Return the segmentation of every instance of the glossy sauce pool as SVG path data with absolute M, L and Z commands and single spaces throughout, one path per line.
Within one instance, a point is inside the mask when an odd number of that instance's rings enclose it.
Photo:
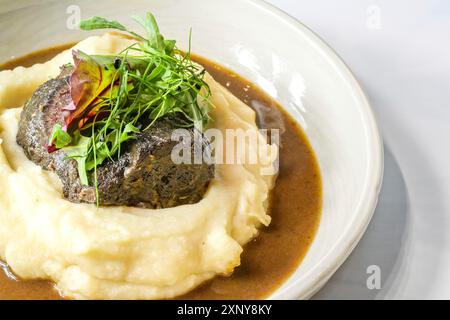
M 295 122 L 280 108 L 276 102 L 256 86 L 229 70 L 201 57 L 193 56 L 192 59 L 202 64 L 217 81 L 226 87 L 236 96 L 250 106 L 256 111 L 258 126 L 265 128 L 280 128 L 281 138 L 279 175 L 271 196 L 270 212 L 272 221 L 269 227 L 261 229 L 259 235 L 244 247 L 240 265 L 231 276 L 218 276 L 179 298 L 186 299 L 258 299 L 267 297 L 281 285 L 300 264 L 312 242 L 320 221 L 322 196 L 320 173 L 314 153 L 305 135 Z M 0 272 L 0 299 L 62 299 L 60 295 L 48 281 L 35 280 L 31 281 L 13 280 L 9 271 L 4 265 L 5 272 Z M 28 66 L 48 60 L 61 51 L 68 48 L 71 44 L 35 52 L 23 57 L 7 62 L 0 66 L 0 70 L 11 69 L 18 66 Z

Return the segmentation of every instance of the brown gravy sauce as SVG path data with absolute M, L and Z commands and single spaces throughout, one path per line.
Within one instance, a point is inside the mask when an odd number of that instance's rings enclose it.
M 203 65 L 214 78 L 257 112 L 258 126 L 268 128 L 281 128 L 280 169 L 275 188 L 272 192 L 270 213 L 273 219 L 269 227 L 261 229 L 259 236 L 245 246 L 240 265 L 231 276 L 218 276 L 179 298 L 184 299 L 258 299 L 267 297 L 285 281 L 299 265 L 312 242 L 320 221 L 322 200 L 321 180 L 318 164 L 313 151 L 304 133 L 283 109 L 270 97 L 256 86 L 229 70 L 202 57 L 193 56 L 193 59 Z M 15 280 L 0 270 L 0 299 L 61 299 L 61 296 L 50 282 L 37 280 Z M 0 70 L 12 69 L 18 66 L 27 66 L 46 61 L 61 51 L 74 45 L 68 44 L 35 52 L 0 65 Z

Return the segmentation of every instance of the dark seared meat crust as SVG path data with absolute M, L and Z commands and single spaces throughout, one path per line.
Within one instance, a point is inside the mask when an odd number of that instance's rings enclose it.
M 53 129 L 54 124 L 58 123 L 62 125 L 64 120 L 62 109 L 71 100 L 68 80 L 67 69 L 64 68 L 59 77 L 48 81 L 38 88 L 34 93 L 32 97 L 25 105 L 20 118 L 17 139 L 18 144 L 23 148 L 25 153 L 28 158 L 45 169 L 50 170 L 55 170 L 55 160 L 61 157 L 61 150 L 51 155 L 47 151 L 46 146 Z
M 98 168 L 98 181 L 99 201 L 100 205 L 122 205 L 152 208 L 163 208 L 199 202 L 206 191 L 209 181 L 214 177 L 214 165 L 205 163 L 199 164 L 174 164 L 171 159 L 172 148 L 179 142 L 171 141 L 171 135 L 173 127 L 170 121 L 160 119 L 150 129 L 142 133 L 138 137 L 125 145 L 123 153 L 117 161 L 108 161 Z M 67 159 L 63 150 L 59 150 L 53 153 L 48 153 L 46 147 L 53 128 L 56 123 L 64 124 L 64 117 L 62 109 L 70 100 L 70 94 L 68 81 L 69 69 L 63 68 L 59 77 L 48 81 L 38 88 L 29 101 L 25 105 L 21 115 L 17 137 L 17 142 L 23 149 L 28 158 L 45 169 L 56 172 L 62 182 L 64 197 L 73 202 L 96 203 L 95 187 L 81 185 L 78 174 L 76 161 L 72 159 Z M 192 138 L 190 147 L 193 153 L 195 142 L 207 147 L 209 143 L 203 136 L 198 139 Z M 193 138 L 193 128 L 190 132 Z

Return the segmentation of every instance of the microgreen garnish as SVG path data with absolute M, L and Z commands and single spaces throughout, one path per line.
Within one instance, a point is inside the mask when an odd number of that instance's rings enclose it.
M 77 160 L 80 179 L 83 185 L 95 184 L 98 204 L 97 168 L 107 159 L 114 161 L 120 157 L 121 148 L 125 142 L 136 138 L 138 134 L 149 128 L 159 119 L 165 117 L 173 120 L 175 127 L 195 127 L 201 130 L 208 122 L 208 105 L 197 102 L 201 92 L 206 100 L 210 93 L 209 88 L 203 79 L 205 71 L 190 61 L 190 40 L 188 53 L 182 54 L 175 46 L 175 40 L 166 40 L 161 34 L 155 19 L 151 13 L 147 13 L 145 18 L 133 18 L 146 30 L 146 36 L 142 36 L 128 29 L 120 23 L 96 17 L 81 21 L 80 28 L 84 30 L 105 29 L 114 29 L 126 32 L 138 41 L 117 55 L 88 55 L 80 51 L 73 51 L 74 65 L 70 78 L 71 102 L 64 110 L 69 114 L 65 119 L 65 126 L 55 125 L 49 144 L 49 151 L 64 148 L 68 158 Z
M 71 137 L 67 132 L 63 130 L 61 125 L 60 124 L 56 124 L 53 129 L 52 135 L 51 135 L 50 139 L 49 144 L 54 146 L 56 149 L 60 149 L 68 145 L 72 141 Z

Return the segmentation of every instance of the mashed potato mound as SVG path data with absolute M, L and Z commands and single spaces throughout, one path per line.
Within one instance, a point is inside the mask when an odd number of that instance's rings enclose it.
M 216 174 L 203 200 L 196 204 L 156 210 L 126 207 L 105 207 L 97 208 L 93 205 L 71 203 L 63 198 L 59 179 L 55 174 L 44 170 L 27 159 L 22 150 L 16 143 L 16 134 L 22 105 L 37 87 L 50 78 L 58 75 L 60 66 L 71 61 L 70 51 L 66 51 L 44 64 L 0 72 L 0 179 L 2 186 L 0 197 L 0 257 L 7 262 L 15 274 L 24 279 L 40 278 L 53 280 L 65 296 L 81 299 L 146 299 L 169 298 L 185 293 L 204 281 L 220 274 L 229 274 L 239 264 L 243 245 L 255 236 L 260 225 L 268 225 L 271 217 L 267 215 L 267 204 L 269 192 L 274 183 L 275 175 L 261 175 L 261 164 L 246 165 L 242 164 L 216 165 Z M 206 80 L 212 89 L 212 95 L 214 127 L 222 131 L 226 129 L 256 129 L 254 112 L 207 75 Z M 109 33 L 99 37 L 91 37 L 79 43 L 76 47 L 90 54 L 116 53 L 130 44 L 130 40 Z M 269 152 L 260 154 L 251 144 L 246 146 L 247 152 L 257 152 L 262 164 L 275 160 L 276 150 L 271 145 L 263 144 Z

